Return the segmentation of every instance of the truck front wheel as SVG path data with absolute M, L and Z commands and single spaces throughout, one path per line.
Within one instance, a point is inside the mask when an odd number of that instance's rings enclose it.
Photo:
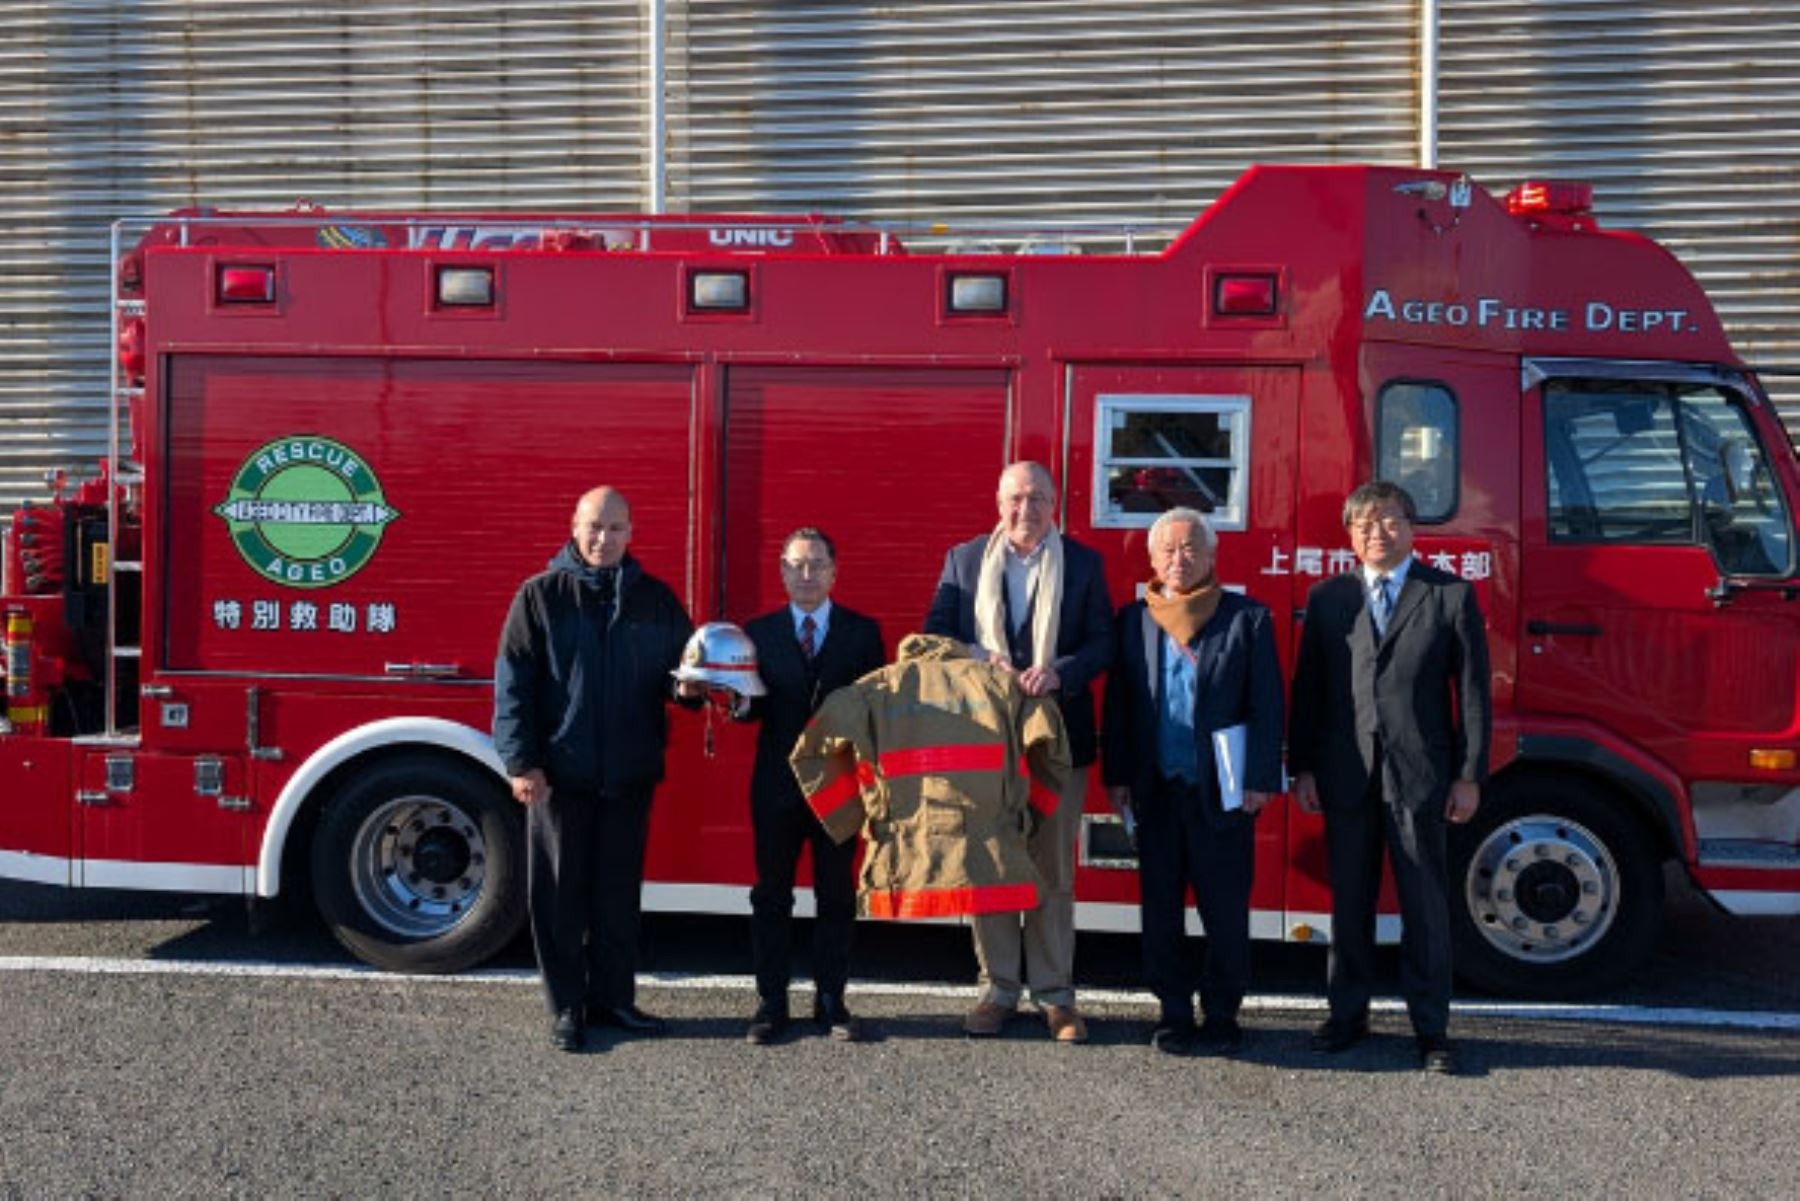
M 1488 790 L 1473 822 L 1450 830 L 1450 890 L 1455 963 L 1459 976 L 1484 991 L 1497 994 L 1555 999 L 1591 994 L 1616 985 L 1640 966 L 1652 951 L 1660 925 L 1663 896 L 1661 862 L 1651 837 L 1624 800 L 1601 787 L 1555 776 L 1522 775 L 1497 781 Z
M 383 761 L 354 773 L 322 812 L 311 849 L 311 874 L 317 906 L 334 935 L 360 959 L 387 970 L 426 973 L 455 972 L 478 964 L 493 956 L 518 933 L 525 918 L 522 827 L 516 806 L 498 781 L 486 773 L 428 756 L 408 756 Z

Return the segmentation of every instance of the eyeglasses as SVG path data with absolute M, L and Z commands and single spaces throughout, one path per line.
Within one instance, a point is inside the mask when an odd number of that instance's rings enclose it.
M 1358 534 L 1365 535 L 1372 533 L 1378 528 L 1389 534 L 1397 533 L 1408 524 L 1408 519 L 1402 515 L 1389 514 L 1378 517 L 1356 519 L 1349 523 L 1349 528 Z
M 834 564 L 830 559 L 810 558 L 799 560 L 782 559 L 781 566 L 783 570 L 798 575 L 806 575 L 821 576 L 833 570 Z

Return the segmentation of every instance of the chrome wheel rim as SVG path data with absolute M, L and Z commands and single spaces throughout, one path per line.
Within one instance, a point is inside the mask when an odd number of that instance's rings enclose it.
M 1506 822 L 1488 835 L 1473 854 L 1466 878 L 1466 899 L 1476 930 L 1501 953 L 1520 962 L 1551 963 L 1566 961 L 1587 952 L 1600 941 L 1614 920 L 1618 907 L 1619 877 L 1617 867 L 1605 844 L 1581 824 L 1550 815 L 1534 815 Z
M 351 848 L 350 879 L 362 911 L 388 932 L 410 939 L 434 938 L 450 930 L 467 917 L 480 895 L 485 881 L 487 849 L 478 821 L 453 805 L 432 796 L 408 796 L 390 800 L 372 812 L 359 827 Z

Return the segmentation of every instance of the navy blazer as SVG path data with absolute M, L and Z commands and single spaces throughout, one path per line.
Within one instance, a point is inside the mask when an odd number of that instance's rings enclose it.
M 1490 675 L 1485 630 L 1471 584 L 1415 559 L 1396 600 L 1385 637 L 1377 639 L 1360 570 L 1316 584 L 1309 595 L 1295 670 L 1288 760 L 1293 774 L 1314 773 L 1324 807 L 1348 810 L 1362 805 L 1379 752 L 1386 798 L 1413 810 L 1442 806 L 1453 780 L 1486 781 L 1491 734 Z
M 1240 724 L 1246 725 L 1245 790 L 1272 793 L 1282 791 L 1281 744 L 1283 725 L 1283 683 L 1269 608 L 1256 601 L 1226 590 L 1216 611 L 1190 644 L 1197 657 L 1195 715 L 1201 785 L 1208 815 L 1219 812 L 1217 773 L 1210 732 Z M 1157 794 L 1158 742 L 1167 640 L 1159 627 L 1149 639 L 1146 603 L 1140 600 L 1120 608 L 1115 625 L 1115 662 L 1105 690 L 1103 779 L 1108 787 L 1130 786 L 1135 805 L 1151 804 Z
M 1091 686 L 1112 661 L 1111 609 L 1100 555 L 1064 534 L 1062 540 L 1064 570 L 1060 620 L 1052 663 L 1061 681 L 1057 699 L 1065 725 L 1073 767 L 1092 765 L 1097 756 L 1096 724 Z M 982 535 L 952 548 L 946 556 L 943 572 L 925 622 L 924 632 L 955 638 L 972 645 L 976 640 L 974 605 L 982 561 L 991 535 Z
M 760 722 L 751 789 L 752 807 L 805 806 L 805 802 L 787 759 L 806 724 L 828 694 L 885 665 L 885 650 L 878 622 L 833 601 L 826 637 L 816 652 L 817 679 L 810 681 L 789 606 L 754 618 L 744 628 L 757 650 L 758 671 L 768 691 L 765 697 L 755 698 L 745 719 Z

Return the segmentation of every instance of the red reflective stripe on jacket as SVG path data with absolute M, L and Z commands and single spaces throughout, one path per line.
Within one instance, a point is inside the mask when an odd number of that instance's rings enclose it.
M 862 788 L 872 783 L 874 778 L 873 770 L 865 763 L 858 763 L 853 770 L 847 768 L 843 773 L 808 798 L 808 804 L 815 814 L 822 820 L 857 798 Z
M 866 908 L 868 917 L 891 919 L 916 919 L 1027 911 L 1037 908 L 1039 891 L 1034 883 L 1013 884 L 918 890 L 876 889 L 867 893 Z
M 1061 800 L 1059 794 L 1039 783 L 1036 778 L 1032 778 L 1029 784 L 1028 799 L 1033 808 L 1046 816 L 1055 814 Z
M 1006 748 L 1001 743 L 981 745 L 939 745 L 881 752 L 879 759 L 882 775 L 891 778 L 910 775 L 935 774 L 964 771 L 1000 771 L 1005 768 Z

